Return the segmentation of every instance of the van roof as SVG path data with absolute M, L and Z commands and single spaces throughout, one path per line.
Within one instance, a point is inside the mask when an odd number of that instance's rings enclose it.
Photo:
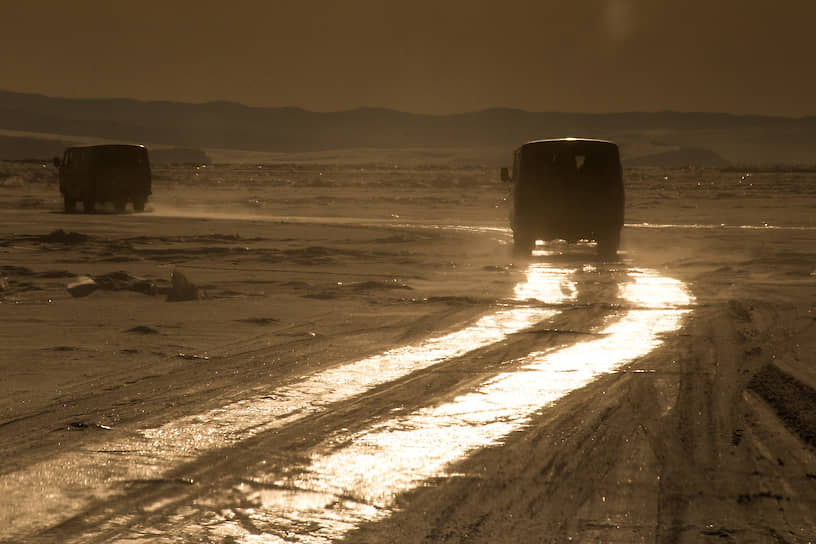
M 584 138 L 566 137 L 568 138 L 547 139 L 531 140 L 522 145 L 523 146 L 534 144 L 551 143 L 568 143 L 572 142 L 587 143 L 594 143 L 617 146 L 614 142 L 608 140 L 598 139 Z
M 66 149 L 106 149 L 129 148 L 137 148 L 146 149 L 144 145 L 140 144 L 99 144 L 95 145 L 89 145 L 71 146 Z

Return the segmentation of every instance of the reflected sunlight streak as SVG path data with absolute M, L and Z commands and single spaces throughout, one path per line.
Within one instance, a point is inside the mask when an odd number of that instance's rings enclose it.
M 322 453 L 315 453 L 306 469 L 284 474 L 248 474 L 237 490 L 255 507 L 233 507 L 251 520 L 262 534 L 251 534 L 243 524 L 217 510 L 199 526 L 178 518 L 174 531 L 232 538 L 244 542 L 327 542 L 354 530 L 361 523 L 387 517 L 396 496 L 436 477 L 447 477 L 450 467 L 477 449 L 499 444 L 511 433 L 530 423 L 535 414 L 567 393 L 649 352 L 661 343 L 661 334 L 677 329 L 694 301 L 681 282 L 647 271 L 629 271 L 630 282 L 620 286 L 621 316 L 610 316 L 594 339 L 547 351 L 536 352 L 507 363 L 513 370 L 500 373 L 450 402 L 404 414 L 355 433 L 341 432 L 325 441 Z M 502 341 L 559 313 L 557 305 L 576 298 L 579 290 L 573 277 L 579 269 L 552 268 L 543 263 L 532 263 L 526 271 L 526 280 L 514 287 L 512 301 L 463 329 L 313 374 L 301 380 L 256 397 L 100 444 L 96 452 L 69 452 L 3 477 L 0 487 L 9 508 L 0 513 L 0 524 L 6 528 L 6 535 L 52 524 L 80 512 L 90 501 L 112 495 L 121 481 L 157 478 L 203 454 L 328 409 L 332 403 L 358 396 L 374 387 Z M 127 515 L 107 523 L 128 525 Z M 131 452 L 125 457 L 112 457 L 110 452 Z M 304 533 L 304 524 L 315 529 Z
M 387 516 L 396 495 L 416 487 L 431 478 L 444 476 L 448 467 L 476 449 L 498 444 L 510 433 L 530 423 L 535 414 L 569 392 L 584 386 L 596 378 L 648 353 L 661 343 L 660 335 L 677 329 L 693 300 L 681 282 L 639 270 L 631 274 L 632 282 L 620 287 L 621 296 L 632 306 L 621 318 L 599 331 L 601 338 L 571 345 L 562 349 L 533 353 L 519 360 L 519 370 L 498 374 L 475 391 L 460 396 L 449 403 L 418 410 L 411 414 L 395 418 L 341 439 L 350 445 L 325 455 L 315 455 L 310 466 L 300 476 L 272 482 L 286 490 L 256 490 L 250 495 L 264 507 L 253 512 L 252 519 L 259 527 L 268 526 L 273 533 L 295 521 L 316 524 L 320 529 L 312 532 L 306 541 L 313 542 L 338 538 L 363 521 L 373 521 Z M 310 506 L 299 510 L 291 499 L 298 489 L 310 495 Z M 256 481 L 267 483 L 275 475 L 259 475 Z

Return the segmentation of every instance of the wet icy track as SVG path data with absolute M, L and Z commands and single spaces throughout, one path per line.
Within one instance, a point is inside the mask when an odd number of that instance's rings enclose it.
M 331 437 L 333 442 L 349 445 L 314 454 L 309 465 L 298 475 L 283 478 L 273 472 L 248 475 L 252 483 L 241 484 L 240 489 L 256 506 L 245 511 L 255 527 L 264 528 L 265 534 L 249 533 L 242 523 L 214 515 L 207 525 L 189 529 L 194 533 L 209 528 L 210 535 L 229 536 L 243 542 L 333 541 L 362 522 L 373 521 L 389 515 L 395 497 L 431 478 L 450 476 L 446 468 L 476 449 L 498 444 L 510 433 L 524 426 L 536 412 L 568 393 L 654 349 L 661 343 L 660 334 L 676 330 L 693 299 L 681 283 L 649 271 L 632 272 L 629 282 L 621 286 L 621 297 L 630 303 L 630 309 L 601 329 L 597 339 L 546 352 L 532 353 L 520 360 L 515 370 L 499 374 L 472 391 L 446 403 L 399 416 L 348 436 Z M 569 284 L 570 271 L 533 266 L 528 271 L 528 284 L 534 281 L 556 286 Z M 549 290 L 554 302 L 572 298 L 575 292 Z M 310 527 L 306 535 L 298 530 L 303 527 Z
M 448 468 L 475 450 L 496 444 L 528 423 L 531 417 L 564 395 L 645 354 L 661 344 L 661 335 L 677 329 L 693 301 L 682 283 L 648 270 L 629 270 L 627 280 L 619 285 L 620 310 L 609 315 L 592 339 L 548 351 L 533 352 L 506 365 L 513 369 L 496 375 L 450 401 L 400 414 L 357 431 L 340 431 L 305 453 L 309 461 L 283 473 L 254 468 L 241 476 L 241 483 L 229 491 L 243 497 L 235 508 L 170 512 L 164 520 L 145 526 L 127 516 L 100 521 L 99 530 L 128 534 L 136 540 L 221 539 L 227 537 L 243 542 L 332 541 L 362 523 L 387 517 L 396 496 L 434 478 L 449 476 Z M 111 442 L 96 451 L 65 454 L 4 477 L 0 482 L 3 505 L 0 522 L 13 536 L 46 527 L 80 513 L 100 498 L 121 496 L 122 482 L 161 479 L 205 454 L 291 424 L 386 383 L 493 345 L 555 316 L 559 307 L 577 296 L 574 268 L 558 268 L 535 262 L 529 265 L 511 300 L 463 328 L 320 372 L 266 393 L 208 412 L 188 417 Z M 145 511 L 156 511 L 163 502 L 142 505 Z

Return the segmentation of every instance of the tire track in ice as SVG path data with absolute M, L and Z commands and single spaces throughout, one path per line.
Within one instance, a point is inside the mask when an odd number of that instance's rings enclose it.
M 515 286 L 513 298 L 517 303 L 488 314 L 463 329 L 418 343 L 392 349 L 380 354 L 319 372 L 277 389 L 268 395 L 260 395 L 200 414 L 181 418 L 158 427 L 139 431 L 132 436 L 108 442 L 97 451 L 69 452 L 2 477 L 0 481 L 0 526 L 6 528 L 6 536 L 50 526 L 83 510 L 95 499 L 103 499 L 121 492 L 116 485 L 126 481 L 159 479 L 173 468 L 215 449 L 233 445 L 265 431 L 283 426 L 326 409 L 333 403 L 359 395 L 373 388 L 404 376 L 501 341 L 558 313 L 551 305 L 575 296 L 576 288 L 570 278 L 571 271 L 533 263 L 526 271 L 526 281 Z
M 309 466 L 293 475 L 258 473 L 247 475 L 248 481 L 237 488 L 243 507 L 232 507 L 232 516 L 215 513 L 181 528 L 177 525 L 166 533 L 176 538 L 228 538 L 240 542 L 328 542 L 339 539 L 362 523 L 380 520 L 389 516 L 396 495 L 414 488 L 431 478 L 448 476 L 447 468 L 476 450 L 500 443 L 506 436 L 528 424 L 536 413 L 568 393 L 586 385 L 598 377 L 647 354 L 662 343 L 661 335 L 679 328 L 693 300 L 683 284 L 650 271 L 631 274 L 631 282 L 621 286 L 620 296 L 633 307 L 599 332 L 600 338 L 548 351 L 532 353 L 518 360 L 520 369 L 499 374 L 472 391 L 444 404 L 419 409 L 346 436 L 331 437 L 334 443 L 349 444 L 335 450 L 328 441 L 312 458 Z

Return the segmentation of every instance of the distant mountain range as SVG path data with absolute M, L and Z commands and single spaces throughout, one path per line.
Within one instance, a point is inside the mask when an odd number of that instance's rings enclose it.
M 644 112 L 598 114 L 533 112 L 511 109 L 490 109 L 478 112 L 446 115 L 422 115 L 377 108 L 362 108 L 339 112 L 314 112 L 296 108 L 257 108 L 229 102 L 190 103 L 148 102 L 129 99 L 69 99 L 0 91 L 0 159 L 51 157 L 59 147 L 79 141 L 108 140 L 138 142 L 161 148 L 182 148 L 190 150 L 224 149 L 264 152 L 292 153 L 361 148 L 467 148 L 491 150 L 506 154 L 521 143 L 530 139 L 575 136 L 611 139 L 620 143 L 626 161 L 651 165 L 688 163 L 713 166 L 732 164 L 816 164 L 816 117 L 793 118 L 714 113 Z

